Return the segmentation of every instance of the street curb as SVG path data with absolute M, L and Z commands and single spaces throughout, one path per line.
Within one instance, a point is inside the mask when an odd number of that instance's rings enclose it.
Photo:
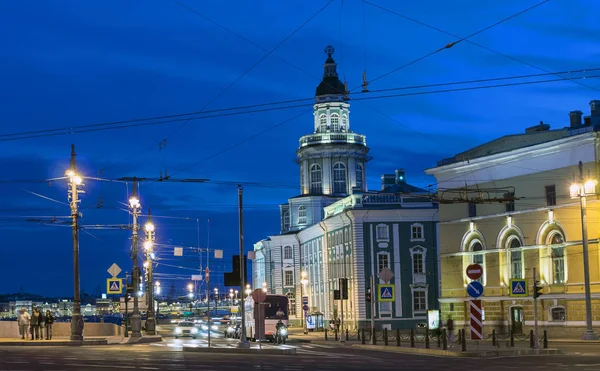
M 4 342 L 0 342 L 0 347 L 7 346 L 63 346 L 89 346 L 104 345 L 108 345 L 108 339 L 95 339 L 94 340 L 74 341 L 69 340 L 61 341 L 46 341 L 48 342 L 40 341 L 20 341 Z
M 281 355 L 296 355 L 296 348 L 277 349 L 275 348 L 265 348 L 261 349 L 257 348 L 241 348 L 225 347 L 221 348 L 217 347 L 213 347 L 209 348 L 205 347 L 189 347 L 185 346 L 181 349 L 185 352 L 191 352 L 214 353 L 230 353 L 243 354 L 256 353 L 260 354 Z
M 557 349 L 519 349 L 497 350 L 493 350 L 477 352 L 458 352 L 445 350 L 433 349 L 397 347 L 371 345 L 353 344 L 352 348 L 380 351 L 393 353 L 416 354 L 420 355 L 437 356 L 459 358 L 469 357 L 476 358 L 481 358 L 507 356 L 521 356 L 538 355 L 561 354 L 561 351 Z
M 126 344 L 144 344 L 158 342 L 162 342 L 163 340 L 162 336 L 158 335 L 159 336 L 143 336 L 139 338 L 133 338 L 129 337 L 127 342 L 123 343 Z

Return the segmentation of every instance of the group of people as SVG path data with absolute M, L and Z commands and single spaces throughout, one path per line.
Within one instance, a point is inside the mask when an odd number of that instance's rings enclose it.
M 44 340 L 44 329 L 46 336 L 46 340 L 52 340 L 52 328 L 55 318 L 49 309 L 44 315 L 40 308 L 34 308 L 32 314 L 27 313 L 27 308 L 23 307 L 18 318 L 19 332 L 21 339 L 25 339 L 31 336 L 31 340 Z

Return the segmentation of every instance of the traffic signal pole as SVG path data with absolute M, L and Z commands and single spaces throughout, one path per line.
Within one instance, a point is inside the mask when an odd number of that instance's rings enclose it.
M 533 292 L 534 312 L 534 349 L 538 349 L 540 348 L 538 332 L 538 297 L 539 295 L 537 289 L 538 291 L 538 283 L 537 278 L 536 269 L 534 266 L 533 271 L 533 276 L 534 288 Z

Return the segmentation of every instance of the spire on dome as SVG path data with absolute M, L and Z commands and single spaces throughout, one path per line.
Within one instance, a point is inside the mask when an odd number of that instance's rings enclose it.
M 335 51 L 335 49 L 329 44 L 324 50 L 328 57 L 324 65 L 324 73 L 322 82 L 319 85 L 316 90 L 316 96 L 333 95 L 337 95 L 344 96 L 346 92 L 346 88 L 340 80 L 338 76 L 337 69 L 337 65 L 332 57 Z

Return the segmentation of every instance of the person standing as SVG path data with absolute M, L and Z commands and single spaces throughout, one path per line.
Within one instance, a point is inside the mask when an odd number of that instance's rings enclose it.
M 31 317 L 30 328 L 31 326 L 31 340 L 34 340 L 34 336 L 37 341 L 39 339 L 39 335 L 41 316 L 39 310 L 35 308 Z
M 21 336 L 22 336 L 21 339 L 25 339 L 28 334 L 28 332 L 30 324 L 31 317 L 29 313 L 27 311 L 25 307 L 23 307 L 20 314 L 18 318 L 19 331 Z
M 454 343 L 454 325 L 453 320 L 449 315 L 447 322 L 448 338 L 449 343 L 449 347 L 453 347 Z
M 45 317 L 46 340 L 51 340 L 52 338 L 52 326 L 54 322 L 55 319 L 50 310 L 47 310 Z

